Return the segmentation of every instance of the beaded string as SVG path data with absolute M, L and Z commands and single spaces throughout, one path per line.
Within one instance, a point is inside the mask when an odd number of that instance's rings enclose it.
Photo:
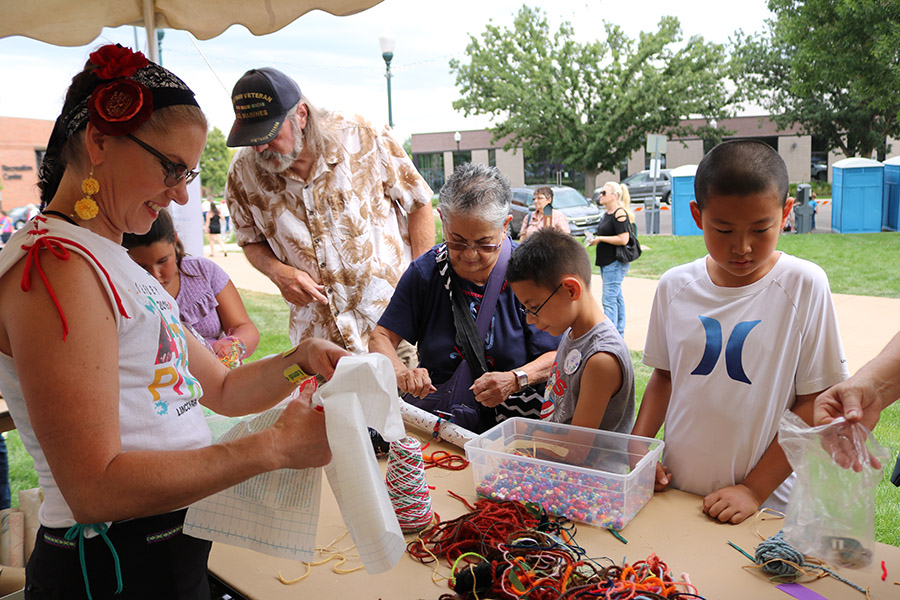
M 407 437 L 390 444 L 386 476 L 386 483 L 389 496 L 403 533 L 412 533 L 420 531 L 432 522 L 433 513 L 430 495 L 425 475 L 425 466 L 419 442 L 415 438 Z
M 425 565 L 445 561 L 452 571 L 447 583 L 457 594 L 442 594 L 441 600 L 465 600 L 491 597 L 513 600 L 561 600 L 588 599 L 625 600 L 642 598 L 648 600 L 701 598 L 685 573 L 680 581 L 676 581 L 665 563 L 654 554 L 631 565 L 618 565 L 608 558 L 598 560 L 609 563 L 605 565 L 586 556 L 586 552 L 574 541 L 575 526 L 565 519 L 552 519 L 538 507 L 510 501 L 498 502 L 483 498 L 472 505 L 452 492 L 470 508 L 470 513 L 449 521 L 436 523 L 407 545 L 407 552 Z

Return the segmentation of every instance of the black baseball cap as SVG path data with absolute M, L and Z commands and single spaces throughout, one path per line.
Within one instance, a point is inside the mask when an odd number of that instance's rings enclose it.
M 232 94 L 232 101 L 235 114 L 235 121 L 226 142 L 228 147 L 255 146 L 265 144 L 273 140 L 277 136 L 289 110 L 297 104 L 301 96 L 300 88 L 295 81 L 283 73 L 273 68 L 261 68 L 248 70 L 235 84 Z

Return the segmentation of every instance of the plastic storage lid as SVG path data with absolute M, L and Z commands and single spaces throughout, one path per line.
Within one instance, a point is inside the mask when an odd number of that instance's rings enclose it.
M 847 158 L 833 163 L 831 167 L 843 169 L 854 168 L 871 167 L 882 166 L 882 163 L 876 160 L 858 157 L 854 157 L 852 158 Z
M 671 170 L 670 177 L 687 176 L 695 176 L 698 166 L 698 165 L 689 164 L 680 166 Z

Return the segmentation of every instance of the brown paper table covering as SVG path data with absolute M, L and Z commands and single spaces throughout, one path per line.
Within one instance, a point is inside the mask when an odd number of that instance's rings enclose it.
M 709 600 L 790 600 L 790 596 L 779 590 L 757 569 L 750 571 L 742 568 L 751 562 L 726 542 L 731 541 L 752 555 L 761 538 L 776 534 L 781 525 L 781 519 L 761 520 L 752 518 L 739 525 L 720 524 L 702 513 L 702 498 L 676 490 L 669 490 L 655 495 L 620 534 L 629 541 L 626 545 L 604 530 L 578 523 L 575 539 L 593 557 L 609 556 L 620 564 L 624 558 L 629 564 L 644 559 L 654 552 L 667 563 L 677 580 L 682 572 L 687 572 L 700 594 Z M 282 584 L 277 577 L 279 571 L 288 580 L 302 576 L 308 568 L 302 563 L 215 542 L 210 557 L 209 570 L 235 590 L 251 600 L 308 599 L 400 600 L 435 599 L 448 590 L 446 579 L 438 585 L 432 583 L 432 567 L 421 564 L 405 555 L 391 571 L 373 576 L 363 570 L 347 574 L 335 574 L 331 569 L 336 561 L 313 567 L 306 578 L 293 585 Z M 900 586 L 892 583 L 900 580 L 900 548 L 877 543 L 872 566 L 862 570 L 834 569 L 842 576 L 863 587 L 869 586 L 872 600 L 900 598 Z M 472 472 L 470 468 L 456 472 L 434 468 L 426 470 L 434 508 L 444 521 L 468 512 L 465 506 L 446 492 L 450 489 L 473 503 L 476 499 Z M 323 486 L 317 545 L 324 546 L 346 531 L 327 481 Z M 864 595 L 829 576 L 805 585 L 830 600 L 865 599 Z M 463 452 L 452 445 L 430 444 L 425 454 L 441 449 L 456 453 Z M 353 544 L 350 537 L 346 536 L 335 545 L 343 549 Z M 887 564 L 887 581 L 881 581 L 881 560 Z M 359 560 L 344 563 L 342 569 L 362 565 Z M 449 576 L 449 568 L 443 562 L 438 573 Z

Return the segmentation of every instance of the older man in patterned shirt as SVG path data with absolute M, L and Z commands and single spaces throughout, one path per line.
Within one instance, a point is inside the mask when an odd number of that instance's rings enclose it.
M 395 286 L 410 261 L 434 246 L 435 229 L 431 204 L 432 192 L 387 128 L 380 132 L 360 117 L 347 117 L 315 108 L 291 78 L 273 68 L 250 69 L 235 85 L 232 96 L 236 119 L 227 141 L 229 147 L 243 146 L 229 168 L 225 198 L 229 207 L 236 236 L 248 260 L 275 283 L 291 306 L 290 333 L 292 344 L 309 337 L 326 338 L 355 353 L 368 352 L 368 337 L 391 298 Z

